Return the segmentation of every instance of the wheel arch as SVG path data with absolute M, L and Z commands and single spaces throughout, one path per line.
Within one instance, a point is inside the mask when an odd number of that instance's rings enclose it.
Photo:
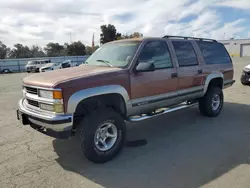
M 216 73 L 209 74 L 206 79 L 205 81 L 204 88 L 204 93 L 205 95 L 208 89 L 211 85 L 215 85 L 219 87 L 221 87 L 221 89 L 223 89 L 224 83 L 224 77 L 222 73 L 220 72 L 214 72 Z
M 81 90 L 75 93 L 69 98 L 67 108 L 67 113 L 74 114 L 74 113 L 76 110 L 77 106 L 87 100 L 97 98 L 101 98 L 109 96 L 119 96 L 119 97 L 122 101 L 124 105 L 125 111 L 127 111 L 130 107 L 130 99 L 127 91 L 123 86 L 117 85 L 109 85 L 107 86 L 101 86 L 87 89 Z

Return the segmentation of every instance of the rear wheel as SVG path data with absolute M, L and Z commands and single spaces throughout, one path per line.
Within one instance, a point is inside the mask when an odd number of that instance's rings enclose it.
M 223 107 L 224 99 L 224 97 L 222 89 L 218 87 L 216 87 L 211 86 L 208 90 L 204 97 L 203 98 L 199 100 L 199 109 L 202 115 L 210 117 L 215 117 L 219 115 L 220 114 Z
M 81 150 L 87 159 L 93 162 L 98 163 L 104 163 L 112 159 L 122 150 L 124 143 L 126 135 L 126 127 L 125 122 L 121 116 L 111 108 L 100 108 L 85 117 L 80 128 L 80 134 Z

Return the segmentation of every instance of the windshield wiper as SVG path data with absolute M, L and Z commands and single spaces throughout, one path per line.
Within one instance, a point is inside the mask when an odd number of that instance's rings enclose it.
M 113 65 L 108 62 L 110 61 L 102 60 L 95 60 L 98 62 L 102 62 L 110 66 L 111 67 L 115 67 Z

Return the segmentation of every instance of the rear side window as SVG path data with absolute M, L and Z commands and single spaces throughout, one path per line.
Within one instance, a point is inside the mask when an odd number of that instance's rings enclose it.
M 172 43 L 174 47 L 176 54 L 179 66 L 181 67 L 188 66 L 193 66 L 198 65 L 198 62 L 196 54 L 193 47 L 191 43 L 186 41 L 173 41 Z
M 210 42 L 200 41 L 198 42 L 197 42 L 200 48 L 202 54 L 204 58 L 206 64 L 226 64 L 231 63 L 231 59 L 228 54 L 223 44 L 215 42 Z

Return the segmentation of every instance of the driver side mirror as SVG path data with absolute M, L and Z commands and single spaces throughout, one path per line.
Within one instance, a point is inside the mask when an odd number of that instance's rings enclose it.
M 150 72 L 155 71 L 155 67 L 153 63 L 147 62 L 139 62 L 139 63 L 136 68 L 136 72 Z

